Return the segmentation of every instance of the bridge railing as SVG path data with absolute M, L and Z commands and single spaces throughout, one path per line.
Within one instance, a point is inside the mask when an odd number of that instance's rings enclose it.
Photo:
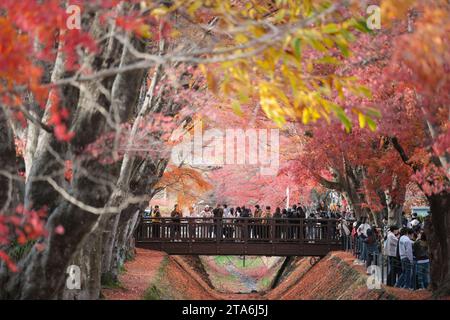
M 136 240 L 139 242 L 157 242 L 180 241 L 186 242 L 199 241 L 234 242 L 248 242 L 252 241 L 269 242 L 277 242 L 282 243 L 286 242 L 317 243 L 337 243 L 340 241 L 337 228 L 338 220 L 334 219 L 310 219 L 294 218 L 290 219 L 270 218 L 176 218 L 165 217 L 163 218 L 143 218 L 138 227 L 136 233 Z

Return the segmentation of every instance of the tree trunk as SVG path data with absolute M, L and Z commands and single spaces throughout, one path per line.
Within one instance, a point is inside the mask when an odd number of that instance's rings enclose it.
M 137 207 L 134 207 L 122 213 L 119 225 L 117 231 L 113 248 L 112 257 L 110 268 L 108 275 L 113 279 L 116 279 L 119 274 L 120 270 L 127 259 L 131 258 L 132 250 L 134 250 L 134 246 L 130 246 L 132 245 L 133 234 L 139 219 L 139 211 Z
M 403 209 L 403 205 L 392 202 L 390 203 L 389 203 L 387 207 L 388 213 L 388 225 L 395 225 L 399 227 L 401 226 L 401 220 Z
M 14 204 L 18 203 L 12 200 L 17 194 L 14 188 L 16 182 L 7 175 L 17 175 L 16 160 L 16 156 L 13 132 L 8 120 L 7 114 L 0 104 L 0 170 L 4 171 L 4 173 L 0 175 L 0 215 L 6 213 Z
M 81 275 L 81 289 L 69 290 L 66 286 L 60 298 L 67 300 L 93 300 L 98 299 L 101 289 L 100 271 L 101 263 L 101 243 L 99 240 L 101 237 L 99 233 L 93 232 L 89 236 L 84 247 L 78 252 L 73 260 L 68 265 L 75 265 L 80 267 Z
M 450 294 L 450 251 L 450 202 L 449 183 L 448 178 L 444 177 L 444 190 L 438 194 L 426 195 L 428 201 L 430 205 L 430 215 L 425 227 L 428 237 L 428 243 L 430 254 L 431 268 L 430 272 L 431 282 L 431 286 L 435 296 L 445 296 Z M 416 172 L 420 169 L 414 162 L 410 162 L 409 156 L 408 156 L 396 137 L 391 137 L 390 141 L 401 157 L 403 162 L 408 165 Z M 419 188 L 423 191 L 422 186 L 418 184 Z
M 431 270 L 430 274 L 431 278 L 431 287 L 435 296 L 446 296 L 450 295 L 450 211 L 450 192 L 442 192 L 442 193 L 430 196 L 427 197 L 430 204 L 430 209 L 431 213 L 430 218 L 426 222 L 426 230 L 428 237 L 428 241 L 430 253 L 431 265 Z

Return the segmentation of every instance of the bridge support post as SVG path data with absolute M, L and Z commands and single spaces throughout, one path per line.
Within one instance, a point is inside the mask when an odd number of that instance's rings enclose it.
M 220 224 L 221 220 L 222 219 L 216 218 L 214 220 L 215 224 L 216 236 L 216 252 L 219 256 L 220 255 L 220 251 L 219 249 L 220 243 L 220 239 L 222 236 L 222 232 Z
M 274 218 L 273 220 L 272 218 L 269 222 L 268 220 L 269 234 L 271 246 L 271 251 L 272 255 L 275 255 L 275 234 L 276 226 Z
M 196 222 L 191 219 L 189 219 L 188 222 L 189 241 L 189 253 L 192 254 L 193 250 L 192 245 L 193 239 L 196 235 L 196 226 L 194 223 Z
M 304 239 L 305 231 L 306 231 L 304 227 L 304 219 L 300 219 L 299 225 L 300 224 L 299 228 L 300 228 L 299 237 L 299 241 L 302 245 L 304 243 Z
M 327 241 L 331 241 L 334 240 L 333 237 L 333 225 L 331 220 L 328 220 L 327 223 Z

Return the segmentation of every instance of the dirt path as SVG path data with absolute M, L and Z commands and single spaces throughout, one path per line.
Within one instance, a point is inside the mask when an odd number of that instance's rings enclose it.
M 157 275 L 166 254 L 156 251 L 137 249 L 135 259 L 125 263 L 125 272 L 118 277 L 122 288 L 106 289 L 101 290 L 106 300 L 138 300 L 142 299 L 146 291 L 149 287 L 151 283 Z M 257 293 L 243 294 L 229 294 L 217 292 L 207 286 L 198 274 L 190 272 L 189 277 L 191 281 L 189 281 L 187 290 L 192 292 L 194 297 L 200 294 L 203 298 L 216 299 L 233 300 L 248 299 L 252 300 L 261 299 L 261 295 Z M 173 262 L 176 261 L 178 263 L 169 263 L 168 267 L 171 273 L 174 277 L 179 279 L 186 278 L 186 269 L 189 268 L 182 260 L 176 257 L 169 257 Z M 177 267 L 184 267 L 182 271 Z
M 138 300 L 142 298 L 150 283 L 157 273 L 163 260 L 166 255 L 163 252 L 140 249 L 136 249 L 136 258 L 132 261 L 125 262 L 125 272 L 119 276 L 119 280 L 123 288 L 111 289 L 103 289 L 102 292 L 106 299 L 111 300 Z
M 125 263 L 126 272 L 118 277 L 123 288 L 101 290 L 107 300 L 137 300 L 142 299 L 146 291 L 155 280 L 162 265 L 165 260 L 163 279 L 157 279 L 158 287 L 165 288 L 167 295 L 160 295 L 163 300 L 166 296 L 172 299 L 221 300 L 302 299 L 348 299 L 352 300 L 367 299 L 431 299 L 431 293 L 425 290 L 411 291 L 383 286 L 383 290 L 368 290 L 366 284 L 366 275 L 362 267 L 353 265 L 353 255 L 343 252 L 334 252 L 312 267 L 307 260 L 301 261 L 296 265 L 291 273 L 274 289 L 265 294 L 257 293 L 220 293 L 204 280 L 205 275 L 194 268 L 191 264 L 181 257 L 177 256 L 168 256 L 162 252 L 138 249 L 134 260 Z

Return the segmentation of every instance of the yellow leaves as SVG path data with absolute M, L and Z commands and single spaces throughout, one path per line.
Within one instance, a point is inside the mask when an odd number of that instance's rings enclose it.
M 215 94 L 217 94 L 218 90 L 218 86 L 217 81 L 214 75 L 209 68 L 207 68 L 204 64 L 200 64 L 202 65 L 199 65 L 200 70 L 204 73 L 206 78 L 209 90 L 210 90 Z
M 325 34 L 332 33 L 336 33 L 340 31 L 341 29 L 337 24 L 333 23 L 329 23 L 321 27 L 323 33 L 327 33 Z
M 312 5 L 311 0 L 305 0 L 307 1 L 303 1 L 303 8 L 304 16 L 308 16 L 312 14 Z
M 358 113 L 358 118 L 359 124 L 361 128 L 365 128 L 366 122 L 366 118 L 364 114 L 360 113 Z
M 160 17 L 164 16 L 170 12 L 170 11 L 167 7 L 163 6 L 159 7 L 158 7 L 152 10 L 152 15 L 156 17 Z
M 285 9 L 281 9 L 277 11 L 273 18 L 274 22 L 280 22 L 284 20 L 287 13 Z
M 235 39 L 236 43 L 240 44 L 244 44 L 245 43 L 249 41 L 247 40 L 249 40 L 247 36 L 243 34 L 237 34 L 235 37 Z
M 274 121 L 278 126 L 282 126 L 285 123 L 284 114 L 282 109 L 274 95 L 271 92 L 270 88 L 271 88 L 270 84 L 264 83 L 259 84 L 260 100 L 261 107 L 268 117 Z
M 174 0 L 181 12 L 187 12 L 203 24 L 212 17 L 216 17 L 219 22 L 215 27 L 218 31 L 211 57 L 219 57 L 225 61 L 211 65 L 200 65 L 209 89 L 218 97 L 223 97 L 223 101 L 236 115 L 242 115 L 242 107 L 250 103 L 259 103 L 264 113 L 278 125 L 282 125 L 288 120 L 300 120 L 306 124 L 321 118 L 329 122 L 332 115 L 340 120 L 348 132 L 352 124 L 343 108 L 329 101 L 338 97 L 343 101 L 347 98 L 343 92 L 370 99 L 371 95 L 369 89 L 359 86 L 352 78 L 333 74 L 333 66 L 341 63 L 342 57 L 335 54 L 337 47 L 344 58 L 351 55 L 350 44 L 355 38 L 353 33 L 357 30 L 366 31 L 363 18 L 355 15 L 349 18 L 336 11 L 305 26 L 302 22 L 308 17 L 318 16 L 332 6 L 332 2 L 325 0 L 251 0 L 240 2 L 229 0 Z M 365 112 L 355 113 L 355 119 L 361 127 L 376 128 L 375 124 Z M 227 53 L 231 58 L 226 61 Z M 351 111 L 360 110 L 355 107 Z
M 345 112 L 339 105 L 332 103 L 329 104 L 335 114 L 342 123 L 344 125 L 346 132 L 350 132 L 352 126 L 351 122 L 348 118 Z
M 191 16 L 194 16 L 195 12 L 200 8 L 201 8 L 203 4 L 202 1 L 195 1 L 190 5 L 188 6 L 187 11 Z
M 242 116 L 243 114 L 240 103 L 237 101 L 233 101 L 231 105 L 232 105 L 232 109 L 235 114 L 239 116 Z
M 377 128 L 376 122 L 372 119 L 374 118 L 378 118 L 380 117 L 380 113 L 376 110 L 375 109 L 367 108 L 368 109 L 364 110 L 366 114 L 365 114 L 361 111 L 355 111 L 356 114 L 357 112 L 358 117 L 359 125 L 362 129 L 366 127 L 366 124 L 371 131 L 375 131 Z
M 273 60 L 269 59 L 270 60 L 262 59 L 256 59 L 255 61 L 256 65 L 260 67 L 261 69 L 265 71 L 267 75 L 272 76 L 274 76 L 273 75 L 275 71 L 275 65 Z
M 337 46 L 340 50 L 343 56 L 345 57 L 349 57 L 350 55 L 350 51 L 348 47 L 348 44 L 346 40 L 343 36 L 339 35 L 335 37 L 335 42 Z
M 318 107 L 313 105 L 308 105 L 301 110 L 301 116 L 302 122 L 303 124 L 307 124 L 312 121 L 314 122 L 318 120 L 321 116 L 319 110 L 315 107 Z
M 304 108 L 306 109 L 303 109 L 302 116 L 302 123 L 304 124 L 308 124 L 310 119 L 310 114 L 308 108 Z
M 377 127 L 376 123 L 370 118 L 368 117 L 366 117 L 366 119 L 368 126 L 371 131 L 376 131 Z
M 281 127 L 286 121 L 285 117 L 288 116 L 292 118 L 296 117 L 294 110 L 291 105 L 289 99 L 286 95 L 283 90 L 279 89 L 274 83 L 262 82 L 259 85 L 260 102 L 262 110 L 265 112 L 268 117 L 274 121 L 277 125 Z
M 152 34 L 150 26 L 146 24 L 142 24 L 137 28 L 136 33 L 140 36 L 147 39 L 151 38 L 153 34 Z
M 333 83 L 334 87 L 338 94 L 339 99 L 344 100 L 344 97 L 343 88 L 341 84 L 341 83 L 338 78 L 334 77 L 333 78 Z

